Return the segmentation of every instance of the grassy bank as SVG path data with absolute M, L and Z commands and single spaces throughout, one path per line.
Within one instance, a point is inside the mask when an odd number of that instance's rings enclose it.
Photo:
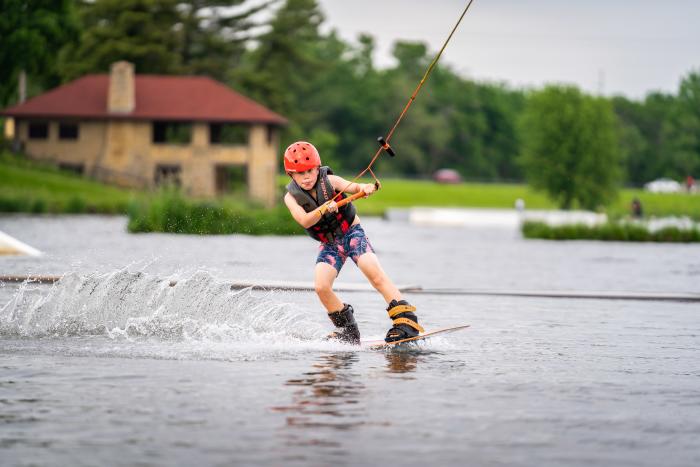
M 128 229 L 132 232 L 160 232 L 202 234 L 246 233 L 255 235 L 268 234 L 280 235 L 299 234 L 304 232 L 293 220 L 283 205 L 270 210 L 232 197 L 211 201 L 191 199 L 171 190 L 163 190 L 156 193 L 121 189 L 90 180 L 73 173 L 60 170 L 50 165 L 5 153 L 0 153 L 0 212 L 53 213 L 100 213 L 129 215 Z
M 142 207 L 132 209 L 131 212 L 163 209 L 163 199 L 148 201 L 151 193 L 121 189 L 102 184 L 74 174 L 4 152 L 0 152 L 0 212 L 67 213 L 95 213 L 126 214 L 130 204 L 134 203 Z M 527 209 L 556 209 L 555 205 L 540 193 L 535 192 L 525 185 L 470 183 L 454 185 L 441 185 L 431 181 L 388 179 L 382 181 L 382 190 L 374 196 L 356 202 L 360 215 L 381 215 L 389 208 L 406 208 L 414 206 L 501 208 L 510 209 L 518 197 L 525 201 Z M 700 195 L 674 194 L 652 194 L 639 190 L 625 189 L 607 211 L 613 220 L 629 214 L 631 200 L 636 197 L 641 200 L 646 216 L 687 216 L 700 221 Z M 217 209 L 236 215 L 238 219 L 246 219 L 245 212 L 251 211 L 251 219 L 261 219 L 265 224 L 269 222 L 260 209 L 229 197 L 215 202 L 191 201 L 186 202 L 188 212 L 193 205 L 203 206 L 195 217 L 212 219 L 221 214 Z M 280 189 L 289 181 L 287 176 L 279 176 Z M 192 225 L 191 231 L 200 231 L 204 221 Z M 156 226 L 158 222 L 142 221 L 143 225 Z M 279 215 L 278 221 L 283 222 L 283 216 L 275 210 L 273 215 Z M 208 221 L 212 225 L 220 225 L 222 221 Z M 182 215 L 177 225 L 184 225 Z M 267 233 L 277 233 L 271 226 Z M 150 203 L 153 207 L 147 209 L 143 206 Z M 155 214 L 149 214 L 150 218 L 154 219 Z M 286 214 L 288 221 L 292 217 Z
M 195 234 L 225 234 L 240 233 L 254 235 L 289 235 L 304 234 L 303 230 L 292 218 L 285 206 L 281 205 L 271 209 L 267 209 L 247 202 L 226 198 L 215 201 L 194 200 L 184 197 L 180 192 L 170 189 L 165 189 L 149 197 L 133 202 L 129 208 L 129 217 L 128 230 L 133 233 L 152 232 Z
M 382 188 L 377 194 L 357 202 L 358 212 L 375 215 L 381 215 L 389 208 L 403 208 L 415 206 L 502 208 L 513 208 L 515 200 L 519 198 L 524 200 L 528 208 L 535 209 L 554 209 L 555 205 L 548 200 L 544 195 L 535 192 L 525 185 L 503 184 L 468 183 L 452 185 L 438 184 L 431 181 L 388 179 L 382 181 Z
M 517 198 L 524 199 L 527 209 L 557 209 L 557 206 L 544 195 L 533 190 L 525 184 L 481 183 L 466 183 L 454 185 L 444 185 L 429 181 L 394 179 L 382 180 L 382 189 L 375 196 L 357 201 L 357 207 L 360 214 L 381 215 L 389 208 L 407 208 L 415 206 L 495 208 L 512 209 Z M 655 194 L 636 189 L 623 189 L 615 202 L 610 205 L 606 211 L 611 218 L 616 219 L 630 215 L 630 207 L 633 199 L 637 198 L 641 201 L 645 215 L 658 217 L 675 216 L 686 216 L 700 221 L 700 195 L 689 195 L 685 193 L 665 194 Z M 289 179 L 279 178 L 286 184 Z
M 0 212 L 61 213 L 106 213 L 111 214 L 126 213 L 129 203 L 138 193 L 105 185 L 66 171 L 59 170 L 51 166 L 4 153 L 0 153 Z
M 640 189 L 625 189 L 621 191 L 617 201 L 610 206 L 607 211 L 608 215 L 615 220 L 629 215 L 632 201 L 635 198 L 639 199 L 643 207 L 645 217 L 681 217 L 686 216 L 700 222 L 700 194 L 676 193 L 650 193 Z
M 635 224 L 623 222 L 612 222 L 595 226 L 590 226 L 582 224 L 577 224 L 558 226 L 550 226 L 543 222 L 527 221 L 521 226 L 524 237 L 534 239 L 563 240 L 591 240 L 614 241 L 647 242 L 662 242 L 679 243 L 700 242 L 700 229 L 682 229 L 675 227 L 668 227 L 654 231 L 652 231 L 642 224 Z

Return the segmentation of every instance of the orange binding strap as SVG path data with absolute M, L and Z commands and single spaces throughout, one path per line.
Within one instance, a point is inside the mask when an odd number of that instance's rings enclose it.
M 406 318 L 398 318 L 393 320 L 393 324 L 395 325 L 402 324 L 406 324 L 415 329 L 420 333 L 424 333 L 425 332 L 424 328 L 414 321 Z
M 404 312 L 411 312 L 416 311 L 416 307 L 415 307 L 411 305 L 397 305 L 389 310 L 388 313 L 390 318 L 392 318 L 397 315 Z

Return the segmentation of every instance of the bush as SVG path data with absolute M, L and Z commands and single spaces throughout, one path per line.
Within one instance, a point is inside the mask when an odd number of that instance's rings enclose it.
M 29 203 L 25 199 L 21 199 L 6 197 L 0 197 L 0 212 L 7 212 L 11 213 L 18 212 L 23 212 L 27 211 L 29 207 Z
M 86 204 L 83 199 L 76 196 L 69 198 L 69 199 L 64 208 L 62 212 L 71 213 L 82 213 L 86 211 Z
M 144 232 L 158 232 L 192 234 L 223 234 L 240 233 L 254 235 L 293 235 L 305 233 L 302 228 L 296 223 L 284 206 L 266 209 L 249 202 L 231 201 L 195 201 L 185 198 L 179 191 L 172 189 L 164 189 L 149 199 L 131 203 L 128 209 L 129 220 L 128 229 L 131 233 Z
M 42 213 L 46 212 L 47 208 L 47 206 L 45 200 L 41 199 L 34 199 L 31 204 L 30 212 L 35 213 Z
M 533 221 L 525 221 L 521 229 L 524 237 L 534 239 L 565 240 L 591 240 L 614 241 L 649 242 L 700 242 L 700 229 L 682 229 L 675 227 L 669 227 L 653 232 L 643 225 L 620 222 L 610 222 L 602 225 L 590 226 L 583 224 L 573 224 L 558 226 L 551 226 L 543 222 Z

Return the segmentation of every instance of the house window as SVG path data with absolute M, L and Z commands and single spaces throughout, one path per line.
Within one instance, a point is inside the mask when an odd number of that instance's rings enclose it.
M 267 144 L 269 145 L 273 144 L 276 133 L 276 127 L 272 125 L 268 125 L 266 134 L 267 138 Z
M 155 171 L 155 175 L 154 180 L 156 185 L 173 185 L 178 187 L 181 186 L 181 169 L 180 165 L 168 164 L 161 165 L 157 165 Z
M 28 130 L 30 139 L 39 139 L 43 140 L 48 139 L 48 133 L 49 129 L 48 122 L 29 122 Z
M 76 174 L 81 175 L 84 173 L 84 165 L 79 163 L 69 163 L 59 162 L 58 165 L 59 169 L 72 172 Z
M 247 190 L 247 165 L 217 165 L 215 169 L 216 183 L 216 191 L 220 194 L 231 192 L 238 193 L 245 193 Z
M 240 124 L 220 123 L 212 123 L 209 125 L 210 131 L 210 144 L 235 145 L 248 145 L 249 135 L 249 126 Z
M 152 127 L 152 139 L 153 143 L 168 144 L 189 144 L 191 140 L 191 123 L 187 122 L 170 122 L 154 121 Z
M 79 127 L 77 123 L 61 122 L 59 125 L 59 140 L 77 140 L 79 136 Z

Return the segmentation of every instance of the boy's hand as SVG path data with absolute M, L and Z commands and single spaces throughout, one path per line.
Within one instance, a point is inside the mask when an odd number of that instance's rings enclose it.
M 361 187 L 361 191 L 365 192 L 365 196 L 369 196 L 377 190 L 377 187 L 373 184 L 362 184 Z
M 319 210 L 320 215 L 322 216 L 329 212 L 334 213 L 338 211 L 338 209 L 337 205 L 335 201 L 331 201 L 327 204 L 325 204 L 320 207 Z

